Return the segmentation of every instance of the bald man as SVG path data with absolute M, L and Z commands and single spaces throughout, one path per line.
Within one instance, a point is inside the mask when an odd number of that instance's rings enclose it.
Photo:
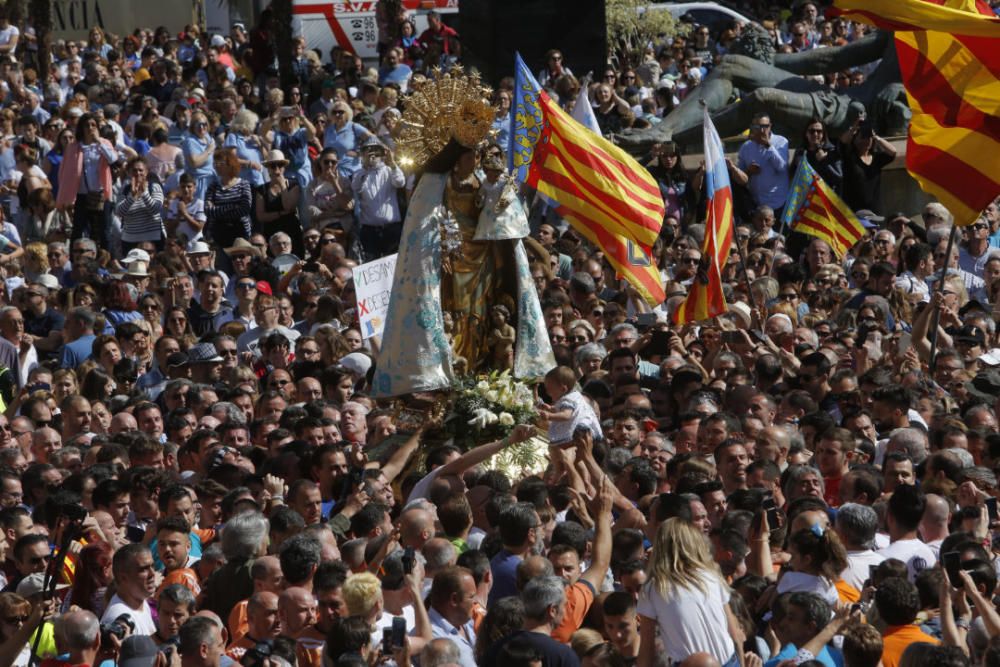
M 281 627 L 279 619 L 278 606 L 278 596 L 274 593 L 265 591 L 252 594 L 247 605 L 247 633 L 237 641 L 232 643 L 225 653 L 235 661 L 240 661 L 245 653 L 259 643 L 275 639 L 278 635 Z
M 756 458 L 773 461 L 783 471 L 788 467 L 787 457 L 791 444 L 788 430 L 780 426 L 769 426 L 760 432 L 756 440 Z
M 251 574 L 255 593 L 262 592 L 270 592 L 279 595 L 284 587 L 284 583 L 278 556 L 268 555 L 256 559 L 251 568 Z M 243 637 L 248 631 L 247 611 L 248 599 L 238 602 L 229 615 L 229 622 L 228 627 L 234 643 Z
M 134 431 L 138 429 L 138 424 L 134 417 L 131 413 L 123 411 L 113 415 L 109 429 L 109 433 L 112 435 L 122 432 Z
M 948 500 L 939 495 L 928 493 L 926 497 L 926 505 L 918 529 L 919 535 L 924 542 L 935 554 L 939 555 L 941 543 L 949 534 L 949 525 L 952 514 L 952 508 Z
M 290 587 L 280 593 L 278 601 L 278 614 L 282 635 L 291 638 L 297 638 L 304 629 L 316 622 L 317 603 L 311 592 L 302 587 Z
M 417 507 L 412 507 L 402 513 L 399 520 L 400 528 L 400 538 L 401 544 L 404 548 L 409 547 L 421 552 L 425 544 L 435 535 L 434 519 L 432 515 L 424 509 Z
M 84 610 L 74 610 L 58 616 L 54 622 L 54 635 L 58 651 L 69 655 L 70 664 L 79 665 L 84 664 L 89 665 L 94 664 L 100 649 L 100 625 L 99 620 L 92 612 Z

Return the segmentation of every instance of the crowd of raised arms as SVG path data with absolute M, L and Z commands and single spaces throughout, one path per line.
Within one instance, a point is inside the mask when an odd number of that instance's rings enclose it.
M 705 234 L 704 169 L 685 170 L 679 145 L 661 142 L 639 160 L 658 182 L 667 212 L 653 254 L 668 300 L 652 308 L 548 202 L 524 187 L 519 193 L 533 230 L 524 245 L 557 366 L 534 386 L 552 444 L 539 470 L 516 475 L 492 465 L 494 455 L 546 432 L 545 425 L 515 425 L 502 440 L 462 448 L 430 436 L 442 427 L 434 417 L 416 425 L 372 388 L 380 337 L 362 335 L 352 269 L 398 250 L 415 177 L 395 147 L 403 110 L 434 72 L 463 62 L 461 36 L 432 12 L 419 32 L 414 17 L 378 15 L 381 59 L 374 69 L 344 47 L 321 54 L 295 39 L 292 87 L 279 85 L 272 14 L 266 9 L 251 26 L 235 23 L 226 35 L 143 29 L 118 36 L 93 27 L 85 40 L 53 40 L 51 68 L 39 72 L 37 34 L 0 13 L 0 605 L 0 667 L 119 664 L 123 667 L 373 667 L 379 664 L 422 667 L 888 667 L 1000 665 L 1000 614 L 997 610 L 1000 357 L 1000 212 L 994 203 L 948 247 L 953 215 L 937 202 L 913 211 L 883 210 L 882 173 L 897 154 L 863 114 L 841 135 L 815 120 L 801 137 L 781 137 L 768 114 L 758 113 L 729 168 L 737 198 L 733 252 L 722 273 L 729 312 L 701 325 L 673 325 L 670 316 L 696 278 Z M 569 111 L 584 84 L 604 135 L 655 126 L 702 83 L 746 27 L 736 20 L 712 26 L 681 23 L 676 36 L 649 44 L 638 67 L 608 66 L 582 85 L 555 40 L 544 59 L 529 63 L 539 83 Z M 867 235 L 842 258 L 819 238 L 791 244 L 782 217 L 794 168 L 804 155 L 865 224 Z M 766 30 L 780 54 L 849 44 L 873 29 L 825 15 L 815 2 L 740 1 L 734 7 Z M 513 78 L 495 82 L 494 144 L 473 165 L 479 179 L 501 170 L 510 133 Z M 821 83 L 834 92 L 863 84 L 872 67 L 829 73 Z

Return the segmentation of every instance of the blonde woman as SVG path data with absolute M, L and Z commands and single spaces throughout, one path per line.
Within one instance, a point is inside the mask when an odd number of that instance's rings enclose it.
M 47 259 L 47 245 L 43 242 L 31 242 L 24 246 L 23 269 L 25 282 L 29 283 L 36 282 L 39 276 L 48 273 L 49 269 L 49 265 Z
M 330 112 L 330 122 L 325 129 L 323 144 L 324 148 L 333 148 L 336 152 L 339 159 L 339 171 L 346 176 L 350 177 L 361 168 L 360 153 L 361 143 L 372 134 L 361 125 L 353 122 L 354 114 L 349 104 L 338 101 L 333 106 Z
M 79 393 L 79 386 L 76 374 L 73 369 L 62 368 L 56 371 L 53 375 L 53 380 L 52 393 L 57 403 L 61 403 L 67 396 Z
M 199 111 L 192 115 L 189 131 L 185 133 L 181 146 L 185 161 L 185 171 L 195 179 L 196 189 L 195 197 L 204 200 L 209 186 L 215 179 L 216 174 L 213 165 L 213 158 L 216 148 L 216 144 L 209 131 L 209 121 L 207 116 Z
M 641 591 L 637 607 L 640 620 L 640 648 L 637 667 L 652 667 L 656 661 L 656 628 L 671 662 L 679 663 L 694 653 L 709 652 L 723 667 L 736 667 L 742 664 L 741 648 L 743 633 L 729 605 L 730 590 L 713 557 L 705 536 L 688 521 L 681 518 L 672 518 L 664 522 L 657 532 L 647 570 L 649 579 Z
M 235 147 L 240 163 L 240 177 L 247 181 L 254 189 L 266 183 L 263 164 L 263 156 L 266 149 L 266 145 L 263 139 L 255 134 L 259 121 L 258 115 L 246 108 L 237 112 L 230 124 L 229 132 L 224 142 L 224 147 Z

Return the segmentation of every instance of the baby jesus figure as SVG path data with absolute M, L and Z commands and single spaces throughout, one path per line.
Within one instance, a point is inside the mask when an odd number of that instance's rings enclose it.
M 498 369 L 512 369 L 514 361 L 514 345 L 516 338 L 516 331 L 508 322 L 510 318 L 510 312 L 505 305 L 496 305 L 491 308 L 491 321 L 493 327 L 487 337 L 487 346 L 492 350 L 494 366 Z

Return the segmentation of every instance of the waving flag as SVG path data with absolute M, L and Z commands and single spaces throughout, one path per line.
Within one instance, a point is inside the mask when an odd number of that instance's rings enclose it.
M 828 185 L 810 165 L 807 158 L 803 157 L 792 181 L 789 198 L 783 214 L 783 223 L 792 229 L 821 239 L 827 242 L 838 256 L 842 258 L 860 239 L 864 234 L 864 229 L 860 222 L 847 205 Z
M 903 81 L 912 115 L 907 145 L 906 167 L 924 190 L 934 196 L 952 212 L 958 225 L 968 225 L 975 221 L 979 214 L 1000 192 L 1000 20 L 984 4 L 970 0 L 949 0 L 943 4 L 919 0 L 835 0 L 835 11 L 845 17 L 896 32 L 896 48 Z
M 511 111 L 512 127 L 509 155 L 510 167 L 516 178 L 558 204 L 558 212 L 577 230 L 602 250 L 616 272 L 630 282 L 649 304 L 660 304 L 665 298 L 659 271 L 650 259 L 652 246 L 659 235 L 664 213 L 664 203 L 657 184 L 651 174 L 626 153 L 608 141 L 588 130 L 558 106 L 539 85 L 518 54 L 517 58 L 514 98 Z
M 727 307 L 722 288 L 722 269 L 728 260 L 733 234 L 733 196 L 722 143 L 705 106 L 704 111 L 704 131 L 705 179 L 708 196 L 706 230 L 700 266 L 686 298 L 673 314 L 673 321 L 678 324 L 706 320 L 725 312 Z

